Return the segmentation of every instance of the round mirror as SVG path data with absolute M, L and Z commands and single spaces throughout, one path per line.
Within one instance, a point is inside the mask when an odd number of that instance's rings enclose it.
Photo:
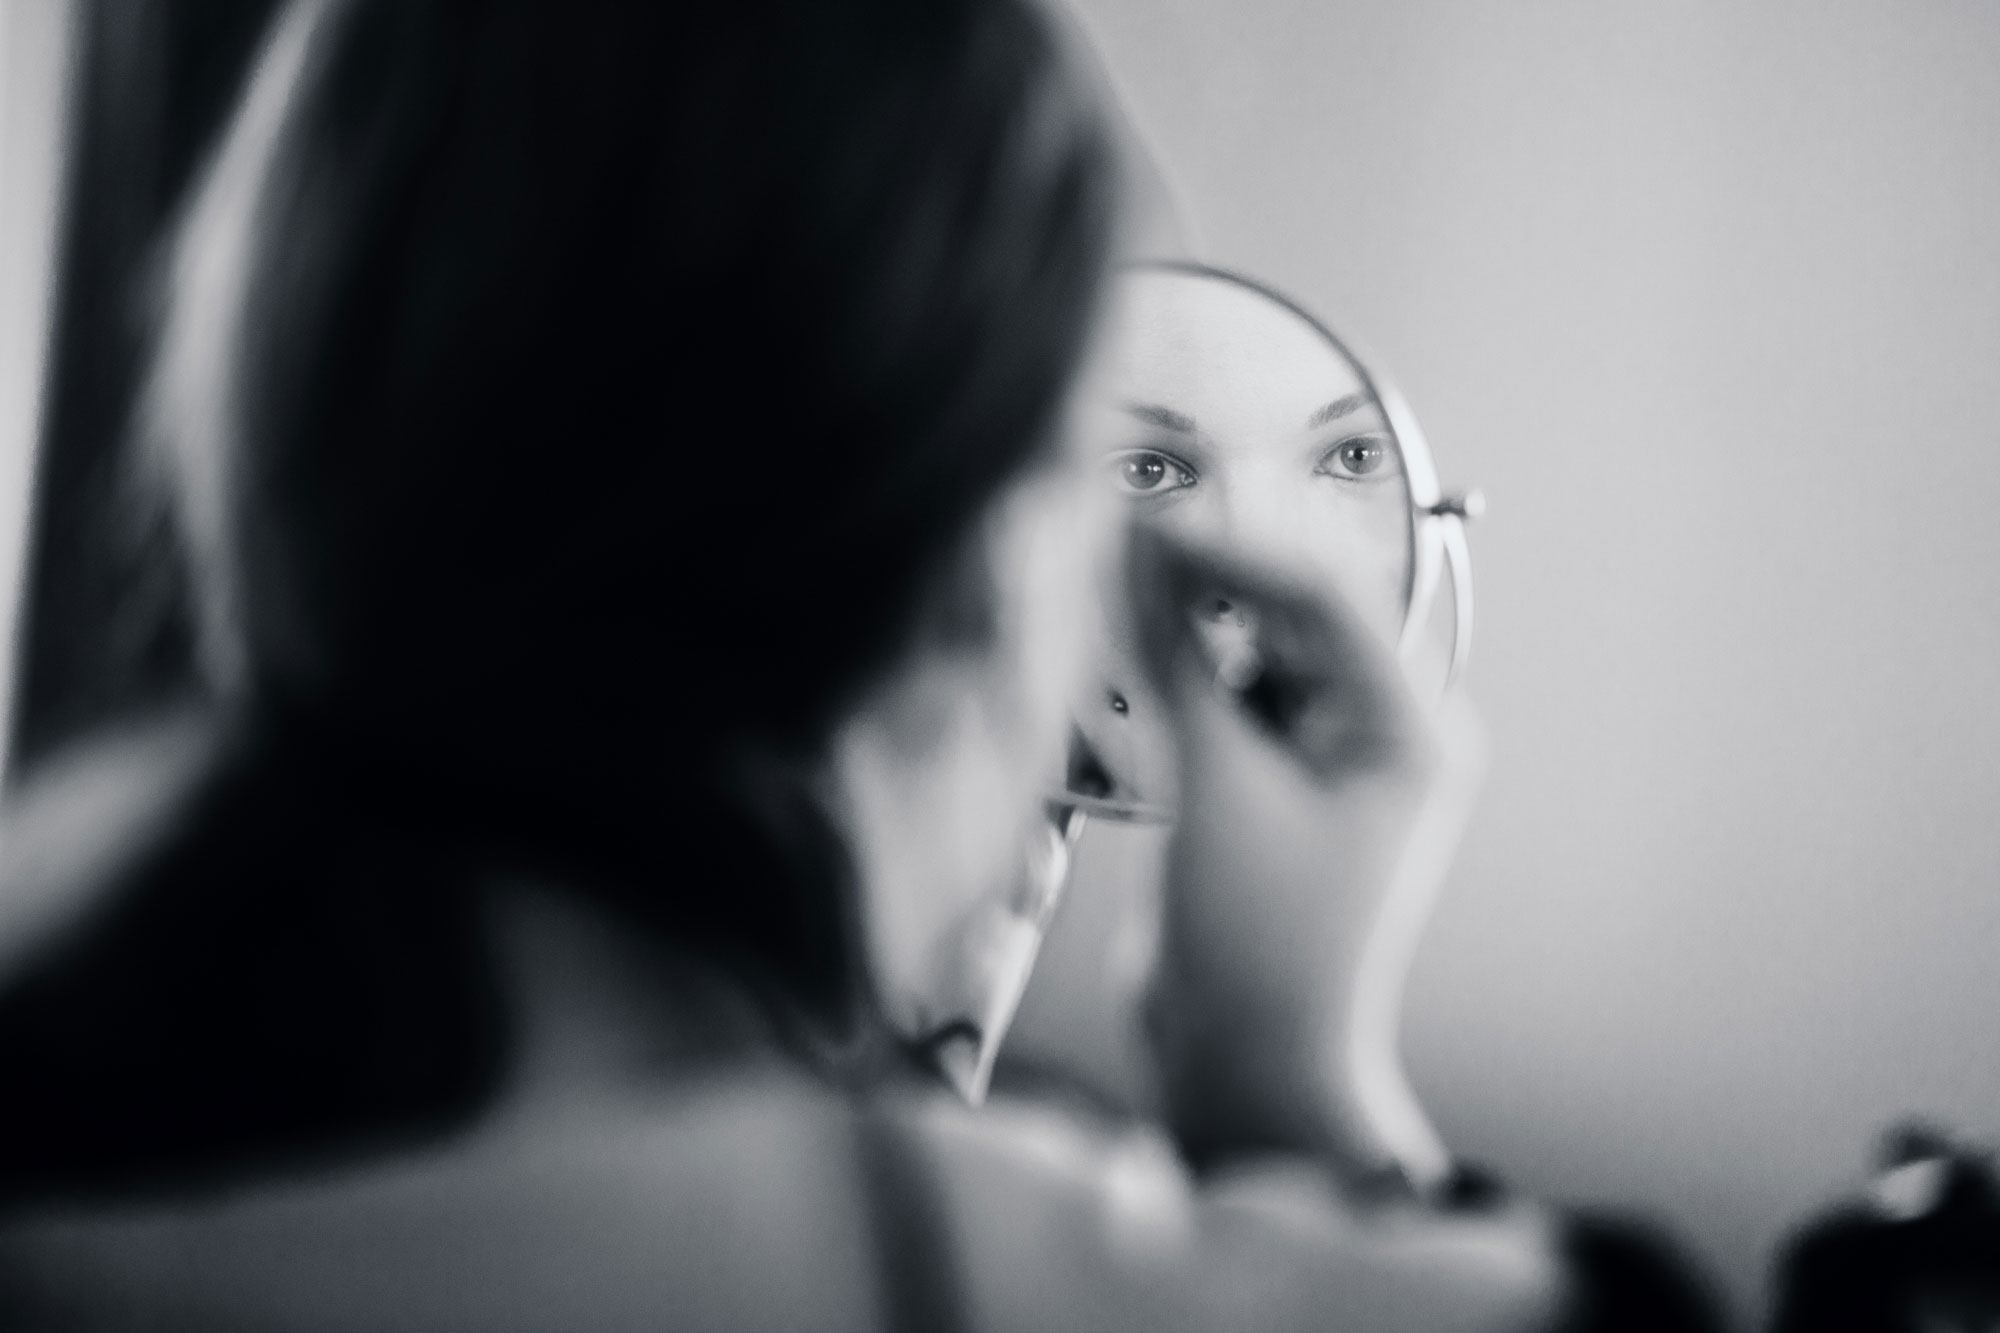
M 1438 508 L 1434 472 L 1405 409 L 1334 334 L 1294 302 L 1251 279 L 1187 263 L 1126 269 L 1114 293 L 1109 360 L 1094 409 L 1092 440 L 1101 453 L 1101 483 L 1117 493 L 1137 523 L 1175 533 L 1329 589 L 1388 640 L 1401 641 L 1430 582 L 1423 525 Z M 1143 820 L 1168 817 L 1174 781 L 1166 720 L 1139 664 L 1126 589 L 1104 588 L 1093 678 L 1077 703 L 1066 789 L 1099 816 Z M 1254 654 L 1253 613 L 1220 600 L 1192 611 L 1224 673 Z

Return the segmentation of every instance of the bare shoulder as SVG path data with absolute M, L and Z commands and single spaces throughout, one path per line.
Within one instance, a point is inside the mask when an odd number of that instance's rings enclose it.
M 1357 1218 L 1304 1170 L 1277 1167 L 1220 1180 L 1195 1180 L 1158 1135 L 1091 1123 L 1050 1105 L 1002 1103 L 977 1112 L 922 1094 L 863 1104 L 776 1066 L 568 1100 L 518 1103 L 451 1141 L 198 1196 L 69 1209 L 0 1225 L 0 1301 L 48 1314 L 48 1327 L 228 1326 L 344 1330 L 390 1327 L 577 1330 L 682 1329 L 892 1328 L 893 1282 L 924 1265 L 964 1329 L 1188 1329 L 1506 1330 L 1545 1327 L 1553 1314 L 1556 1276 L 1537 1219 L 1520 1213 L 1446 1222 L 1416 1213 Z M 871 1120 L 909 1150 L 925 1197 L 888 1190 L 867 1158 Z M 885 1255 L 884 1209 L 937 1223 L 914 1257 Z
M 1209 1178 L 1195 1178 L 1157 1132 L 1090 1123 L 1032 1102 L 967 1111 L 939 1099 L 907 1111 L 945 1195 L 956 1242 L 956 1279 L 980 1328 L 1226 1329 L 1467 1330 L 1526 1330 L 1550 1327 L 1560 1312 L 1563 1279 L 1547 1219 L 1528 1206 L 1449 1216 L 1414 1207 L 1371 1209 L 1365 1217 L 1346 1205 L 1319 1174 L 1298 1163 L 1273 1162 Z
M 451 1142 L 186 1197 L 69 1208 L 0 1226 L 0 1298 L 43 1314 L 51 1328 L 244 1327 L 344 1331 L 387 1328 L 638 1330 L 871 1329 L 878 1326 L 872 1241 L 861 1224 L 845 1103 L 799 1079 L 753 1074 L 563 1103 L 519 1105 Z

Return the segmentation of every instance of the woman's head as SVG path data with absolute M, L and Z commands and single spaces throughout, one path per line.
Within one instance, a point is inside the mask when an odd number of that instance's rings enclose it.
M 917 653 L 977 663 L 995 691 L 1037 698 L 1049 653 L 1012 565 L 1048 559 L 1059 414 L 1088 334 L 1112 225 L 1113 151 L 1086 89 L 1038 14 L 1014 0 L 751 0 L 707 7 L 384 0 L 294 0 L 182 230 L 144 426 L 193 557 L 206 662 L 222 690 L 334 750 L 395 752 L 408 798 L 538 816 L 541 835 L 588 839 L 598 852 L 659 837 L 749 769 L 823 757 L 842 723 Z M 769 904 L 715 910 L 750 936 Z

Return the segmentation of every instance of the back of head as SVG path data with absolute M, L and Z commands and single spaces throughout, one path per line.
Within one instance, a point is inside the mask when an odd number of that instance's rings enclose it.
M 536 789 L 612 801 L 747 735 L 783 749 L 810 748 L 843 701 L 902 645 L 925 577 L 991 494 L 1034 455 L 1084 333 L 1108 225 L 1104 140 L 1037 15 L 1002 0 L 757 1 L 707 7 L 301 0 L 316 29 L 262 170 L 202 205 L 242 213 L 241 243 L 226 265 L 183 264 L 151 402 L 200 572 L 207 659 L 223 680 L 275 712 Z M 229 226 L 189 226 L 187 247 L 233 243 Z
M 425 830 L 618 885 L 667 929 L 707 937 L 816 1004 L 853 993 L 853 950 L 828 887 L 825 829 L 782 849 L 733 774 L 810 758 L 851 701 L 911 643 L 976 521 L 1005 483 L 1036 463 L 1089 325 L 1112 225 L 1111 143 L 1045 20 L 1019 0 L 743 0 L 713 7 L 500 0 L 291 0 L 171 252 L 160 346 L 139 419 L 139 455 L 188 551 L 206 674 L 223 705 L 297 783 L 233 776 L 124 892 L 134 901 L 0 1000 L 0 1047 L 49 1063 L 16 1127 L 68 1136 L 45 1159 L 175 1155 L 217 1136 L 268 1136 L 285 1117 L 366 1119 L 464 1092 L 482 1047 L 454 1014 L 479 987 L 464 933 L 414 861 L 355 895 L 307 843 L 244 808 L 282 803 L 331 838 L 349 817 L 406 839 Z M 390 1058 L 359 1030 L 334 1043 L 233 986 L 281 986 L 308 976 L 296 1010 L 332 1030 L 367 1020 L 400 1045 Z M 238 1082 L 151 1102 L 148 1126 L 116 1124 L 151 1069 Z M 271 1029 L 255 1058 L 226 1050 L 240 1020 Z M 435 1092 L 365 1088 L 419 1067 Z M 186 978 L 199 972 L 204 1008 L 175 1017 Z M 362 966 L 328 944 L 351 917 Z
M 1083 89 L 1039 15 L 1015 0 L 760 0 L 716 6 L 300 0 L 300 78 L 259 169 L 232 187 L 226 144 L 203 207 L 241 218 L 191 216 L 185 246 L 237 245 L 214 272 L 183 262 L 154 391 L 155 423 L 196 555 L 209 663 L 224 686 L 323 752 L 361 757 L 366 788 L 482 837 L 526 837 L 561 859 L 584 849 L 631 875 L 691 864 L 683 832 L 712 829 L 715 790 L 746 752 L 809 755 L 847 702 L 908 643 L 926 587 L 989 499 L 1036 456 L 1085 335 L 1110 227 L 1109 147 Z M 782 921 L 825 904 L 752 905 L 742 910 Z

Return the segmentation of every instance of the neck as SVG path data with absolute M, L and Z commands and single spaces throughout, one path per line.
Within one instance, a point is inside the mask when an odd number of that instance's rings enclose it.
M 588 901 L 543 882 L 512 880 L 493 885 L 486 908 L 504 990 L 515 1016 L 509 1099 L 538 1101 L 600 1096 L 618 1086 L 642 1083 L 716 1064 L 761 1063 L 775 1059 L 777 1048 L 772 1025 L 747 988 L 712 963 L 660 941 Z

